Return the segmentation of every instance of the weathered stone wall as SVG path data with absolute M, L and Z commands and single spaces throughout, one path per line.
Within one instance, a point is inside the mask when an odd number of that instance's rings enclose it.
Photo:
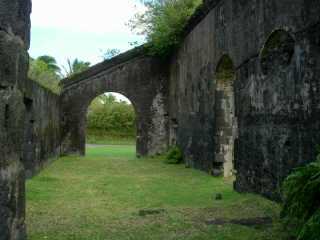
M 31 1 L 27 0 L 0 0 L 0 240 L 22 240 L 26 238 L 24 221 L 25 207 L 24 187 L 26 166 L 28 176 L 35 174 L 49 158 L 58 155 L 60 150 L 64 153 L 85 153 L 85 125 L 87 108 L 92 100 L 99 95 L 109 91 L 122 93 L 132 101 L 137 113 L 137 153 L 141 155 L 156 154 L 164 151 L 168 145 L 178 143 L 184 151 L 187 165 L 218 175 L 223 170 L 227 176 L 230 169 L 236 168 L 236 179 L 235 188 L 240 191 L 256 192 L 272 198 L 277 197 L 277 190 L 280 183 L 293 167 L 305 164 L 315 158 L 315 145 L 320 143 L 320 5 L 318 0 L 207 0 L 192 18 L 186 29 L 186 38 L 169 63 L 147 56 L 138 49 L 100 64 L 62 84 L 64 88 L 61 98 L 27 80 Z M 232 76 L 220 71 L 219 64 L 224 57 L 230 59 Z
M 24 217 L 25 219 L 25 176 L 30 177 L 39 171 L 45 164 L 49 158 L 59 155 L 60 137 L 60 115 L 59 96 L 56 95 L 41 87 L 36 83 L 27 79 L 28 64 L 29 58 L 27 51 L 29 47 L 29 40 L 30 22 L 29 17 L 31 9 L 31 2 L 26 0 L 0 0 L 0 240 L 21 240 L 26 239 Z
M 316 0 L 305 1 L 251 0 L 246 1 L 226 0 L 207 0 L 191 19 L 185 30 L 185 40 L 169 62 L 163 63 L 154 58 L 147 57 L 141 49 L 126 53 L 118 57 L 95 66 L 88 71 L 64 82 L 62 121 L 63 152 L 84 154 L 85 144 L 85 122 L 87 107 L 94 97 L 107 91 L 119 92 L 127 96 L 136 108 L 138 125 L 137 152 L 141 155 L 154 154 L 165 150 L 168 144 L 179 144 L 183 149 L 187 165 L 204 170 L 215 175 L 236 173 L 237 178 L 235 186 L 237 190 L 258 192 L 272 198 L 276 197 L 279 184 L 292 168 L 315 159 L 315 146 L 319 141 L 318 121 L 319 101 L 318 97 L 319 85 L 319 17 L 318 12 L 320 5 Z M 230 70 L 219 70 L 219 63 L 228 58 Z
M 26 172 L 26 177 L 29 178 L 36 174 L 47 165 L 50 160 L 60 155 L 60 100 L 60 96 L 42 87 L 37 83 L 29 79 L 26 84 L 24 95 L 24 103 L 26 108 L 25 127 L 23 150 L 23 157 L 22 157 Z
M 269 0 L 248 0 L 244 1 L 234 0 L 206 1 L 206 5 L 192 18 L 186 30 L 186 37 L 181 47 L 172 59 L 170 83 L 170 140 L 176 140 L 182 146 L 188 165 L 211 172 L 220 164 L 215 157 L 216 144 L 223 144 L 216 138 L 215 126 L 217 119 L 215 102 L 217 90 L 217 66 L 223 56 L 229 56 L 235 66 L 236 76 L 233 84 L 235 97 L 235 123 L 238 127 L 234 148 L 234 166 L 237 172 L 235 186 L 238 191 L 253 191 L 272 198 L 277 196 L 277 190 L 280 183 L 293 167 L 312 161 L 315 157 L 315 145 L 320 143 L 319 118 L 320 98 L 320 32 L 319 17 L 320 5 L 318 0 L 293 0 L 289 1 Z
M 143 48 L 138 48 L 97 65 L 91 68 L 87 71 L 69 79 L 64 80 L 62 84 L 63 88 L 61 101 L 62 105 L 62 150 L 64 154 L 85 154 L 85 136 L 87 109 L 93 99 L 106 92 L 116 92 L 124 95 L 131 101 L 135 109 L 137 126 L 137 156 L 153 155 L 164 152 L 168 147 L 167 100 L 168 72 L 166 63 L 151 57 L 145 56 Z
M 25 210 L 24 170 L 22 160 L 22 153 L 21 149 L 23 141 L 25 112 L 25 108 L 23 100 L 23 94 L 19 87 L 26 81 L 28 65 L 28 56 L 27 51 L 29 44 L 29 37 L 30 23 L 29 16 L 31 9 L 31 2 L 27 0 L 0 0 L 0 240 L 21 240 L 25 239 L 25 226 L 24 224 Z

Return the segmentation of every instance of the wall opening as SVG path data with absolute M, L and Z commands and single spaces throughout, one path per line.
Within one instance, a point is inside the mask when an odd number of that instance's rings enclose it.
M 283 30 L 276 30 L 270 35 L 263 48 L 260 55 L 261 67 L 263 74 L 268 74 L 272 72 L 286 69 L 290 63 L 294 52 L 295 41 L 291 35 L 287 32 Z
M 224 55 L 221 59 L 217 67 L 216 72 L 216 79 L 215 102 L 215 161 L 213 164 L 213 168 L 218 171 L 226 177 L 231 176 L 233 171 L 234 165 L 234 145 L 235 137 L 237 126 L 235 116 L 234 88 L 235 72 L 234 66 L 232 61 L 229 56 Z
M 92 101 L 87 110 L 86 133 L 86 142 L 88 147 L 103 145 L 121 145 L 136 146 L 136 112 L 134 107 L 130 100 L 121 94 L 115 93 L 106 93 L 97 97 Z

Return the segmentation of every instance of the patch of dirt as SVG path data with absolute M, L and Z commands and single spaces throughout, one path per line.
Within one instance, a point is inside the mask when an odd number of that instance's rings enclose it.
M 139 216 L 143 216 L 152 215 L 160 214 L 165 212 L 165 209 L 142 209 L 144 210 L 139 210 Z
M 206 221 L 206 224 L 209 225 L 218 225 L 233 224 L 246 226 L 251 227 L 256 227 L 270 225 L 273 223 L 272 218 L 268 217 L 260 217 L 256 218 L 252 218 L 236 219 L 227 220 L 225 219 L 215 219 Z

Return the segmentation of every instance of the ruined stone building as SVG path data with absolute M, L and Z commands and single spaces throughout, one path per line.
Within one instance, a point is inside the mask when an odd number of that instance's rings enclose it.
M 54 94 L 27 79 L 31 0 L 0 0 L 0 240 L 26 239 L 24 218 L 25 206 L 25 179 L 40 171 L 52 158 L 64 154 L 85 154 L 85 117 L 88 106 L 93 99 L 104 92 L 118 92 L 128 97 L 134 105 L 137 116 L 137 154 L 142 156 L 163 153 L 170 145 L 177 144 L 183 149 L 186 165 L 212 174 L 236 175 L 234 187 L 237 191 L 258 193 L 270 198 L 277 198 L 279 185 L 292 168 L 314 160 L 316 153 L 315 145 L 320 143 L 320 0 L 206 0 L 190 20 L 186 28 L 184 41 L 168 60 L 159 59 L 147 55 L 143 48 L 138 48 L 92 67 L 84 73 L 63 81 L 61 95 Z

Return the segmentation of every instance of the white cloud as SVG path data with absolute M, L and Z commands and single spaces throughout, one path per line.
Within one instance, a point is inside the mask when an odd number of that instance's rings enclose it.
M 66 58 L 72 59 L 77 58 L 81 60 L 89 61 L 93 64 L 102 61 L 100 49 L 103 51 L 109 48 L 117 48 L 123 51 L 127 50 L 132 47 L 127 42 L 138 41 L 143 41 L 143 37 L 135 36 L 125 24 L 133 17 L 136 12 L 146 10 L 138 0 L 43 0 L 32 0 L 33 7 L 31 16 L 32 24 L 32 33 L 30 53 L 32 57 L 48 54 L 55 57 L 59 65 L 66 65 Z M 129 102 L 130 101 L 120 94 L 113 93 L 117 99 Z
M 32 23 L 33 27 L 40 27 L 64 29 L 69 29 L 75 31 L 88 32 L 92 32 L 104 34 L 109 33 L 128 33 L 131 31 L 125 25 L 134 14 L 138 11 L 143 11 L 143 5 L 136 0 L 89 0 L 33 0 Z
M 46 54 L 52 55 L 56 58 L 60 65 L 64 65 L 67 58 L 78 58 L 89 61 L 94 64 L 102 60 L 100 56 L 103 54 L 100 52 L 110 48 L 116 48 L 125 51 L 131 48 L 129 42 L 137 41 L 141 42 L 145 41 L 143 37 L 134 35 L 125 24 L 139 11 L 144 11 L 144 7 L 139 0 L 38 0 L 32 0 L 33 8 L 31 17 L 32 23 L 32 35 L 30 52 L 31 56 L 35 57 Z

